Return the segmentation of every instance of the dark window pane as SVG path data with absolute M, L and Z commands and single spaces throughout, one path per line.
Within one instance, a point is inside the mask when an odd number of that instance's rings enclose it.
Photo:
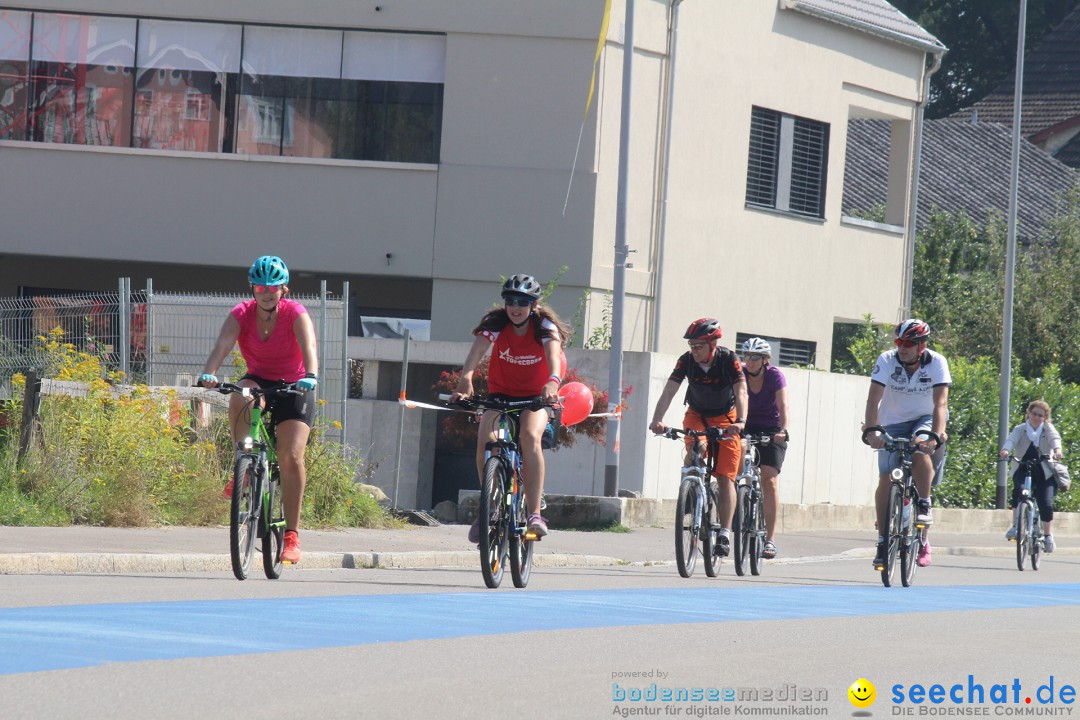
M 752 111 L 746 200 L 747 204 L 775 207 L 780 130 L 780 114 L 776 112 L 754 107 Z
M 792 158 L 792 174 L 790 196 L 790 207 L 791 211 L 819 217 L 823 217 L 828 136 L 828 125 L 800 118 L 795 118 Z
M 27 140 L 27 107 L 29 88 L 28 62 L 22 61 L 0 59 L 0 139 Z

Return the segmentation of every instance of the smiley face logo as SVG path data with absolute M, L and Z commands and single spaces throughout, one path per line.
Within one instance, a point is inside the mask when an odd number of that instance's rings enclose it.
M 876 690 L 874 685 L 864 678 L 860 678 L 849 687 L 848 692 L 848 697 L 853 706 L 860 708 L 866 708 L 873 704 L 876 698 Z

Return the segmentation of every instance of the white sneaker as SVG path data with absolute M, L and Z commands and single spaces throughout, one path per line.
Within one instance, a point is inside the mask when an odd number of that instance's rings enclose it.
M 926 526 L 932 525 L 933 519 L 931 507 L 920 503 L 918 513 L 915 519 L 917 525 Z
M 1016 527 L 1011 527 L 1006 533 L 1005 537 L 1007 541 L 1013 542 L 1016 540 L 1017 532 Z
M 1045 535 L 1044 538 L 1044 548 L 1046 553 L 1049 554 L 1053 552 L 1055 548 L 1055 544 L 1054 539 L 1052 535 Z

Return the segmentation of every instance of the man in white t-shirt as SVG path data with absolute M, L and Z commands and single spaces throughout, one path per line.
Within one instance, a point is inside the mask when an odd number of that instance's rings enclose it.
M 912 456 L 912 473 L 920 498 L 915 522 L 928 526 L 932 524 L 931 487 L 939 482 L 944 460 L 945 427 L 948 416 L 948 392 L 951 380 L 947 359 L 926 347 L 930 332 L 929 324 L 917 319 L 907 319 L 896 326 L 895 349 L 880 354 L 873 370 L 866 405 L 863 428 L 881 425 L 890 436 L 912 438 L 919 430 L 930 430 L 941 439 L 940 447 L 923 435 L 920 450 Z M 878 450 L 879 483 L 875 494 L 878 532 L 877 553 L 873 565 L 880 570 L 885 564 L 885 543 L 882 533 L 887 527 L 886 513 L 891 482 L 890 474 L 897 461 L 894 453 L 883 450 L 884 440 L 879 433 L 868 438 L 869 445 Z M 929 565 L 931 561 L 930 543 L 926 541 L 916 558 L 919 566 Z

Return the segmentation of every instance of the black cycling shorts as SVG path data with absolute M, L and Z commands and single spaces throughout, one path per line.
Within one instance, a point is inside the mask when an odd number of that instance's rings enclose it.
M 316 409 L 316 400 L 315 391 L 308 391 L 301 395 L 291 395 L 267 398 L 267 407 L 275 425 L 287 420 L 299 420 L 313 428 Z M 278 385 L 281 381 L 273 381 L 246 373 L 242 379 L 252 380 L 257 383 L 259 387 L 264 389 L 273 386 Z
M 774 440 L 765 446 L 758 446 L 759 458 L 759 466 L 771 466 L 776 469 L 778 474 L 781 469 L 785 458 L 788 443 L 785 441 L 778 443 Z M 776 428 L 746 428 L 744 432 L 748 435 L 776 434 L 781 431 Z

